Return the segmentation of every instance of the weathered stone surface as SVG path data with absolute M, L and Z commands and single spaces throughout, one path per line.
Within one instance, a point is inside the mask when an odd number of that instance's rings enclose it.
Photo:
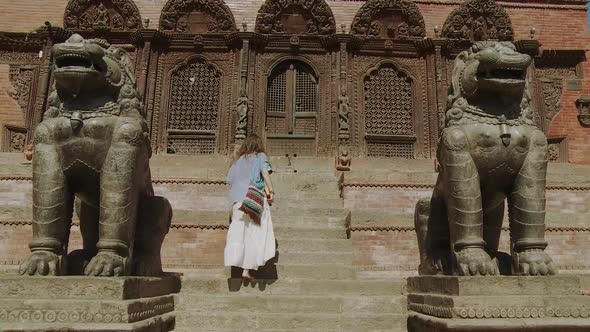
M 176 275 L 170 275 L 161 278 L 123 277 L 118 278 L 80 277 L 34 277 L 26 278 L 11 276 L 0 276 L 0 331 L 134 331 L 171 331 L 174 326 L 174 294 L 180 290 L 180 278 Z
M 587 331 L 590 327 L 590 297 L 583 295 L 582 277 L 577 275 L 565 275 L 548 277 L 476 277 L 424 276 L 408 278 L 408 311 L 409 309 L 408 330 L 416 332 L 427 331 L 555 331 L 563 327 L 565 331 Z

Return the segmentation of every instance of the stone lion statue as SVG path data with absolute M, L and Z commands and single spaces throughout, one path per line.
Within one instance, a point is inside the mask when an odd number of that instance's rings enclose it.
M 526 78 L 526 72 L 532 57 L 517 52 L 512 42 L 477 42 L 457 56 L 452 77 L 445 122 L 437 153 L 440 170 L 432 198 L 418 201 L 416 208 L 415 219 L 421 261 L 419 274 L 453 274 L 462 276 L 508 274 L 527 275 L 549 275 L 557 273 L 552 260 L 544 251 L 547 245 L 544 239 L 545 197 L 545 184 L 547 164 L 547 138 L 533 123 Z M 511 264 L 497 264 L 510 260 L 506 254 L 498 253 L 498 248 L 506 200 L 508 208 L 511 245 Z
M 111 46 L 102 39 L 86 40 L 75 33 L 65 43 L 57 44 L 52 48 L 55 83 L 55 92 L 49 97 L 49 107 L 34 134 L 33 177 L 33 238 L 29 246 L 32 253 L 21 265 L 20 274 L 41 275 L 85 274 L 89 276 L 115 276 L 132 275 L 155 276 L 161 273 L 160 249 L 171 222 L 172 212 L 170 204 L 165 198 L 154 196 L 149 167 L 151 153 L 146 122 L 141 112 L 141 105 L 129 56 L 125 50 Z M 66 255 L 74 204 L 80 220 L 80 228 L 84 248 Z

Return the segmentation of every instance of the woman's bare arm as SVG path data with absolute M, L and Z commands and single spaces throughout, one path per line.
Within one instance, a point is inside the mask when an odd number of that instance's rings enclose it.
M 272 204 L 274 200 L 274 192 L 273 185 L 271 180 L 270 173 L 266 170 L 264 170 L 261 172 L 265 183 L 265 185 L 269 191 L 267 199 L 268 199 L 269 204 Z

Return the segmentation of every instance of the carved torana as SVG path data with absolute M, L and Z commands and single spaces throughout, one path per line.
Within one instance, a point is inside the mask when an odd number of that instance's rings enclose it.
M 323 35 L 334 34 L 336 30 L 335 20 L 332 12 L 330 8 L 324 0 L 268 0 L 261 6 L 256 19 L 256 32 L 264 34 L 279 33 L 306 34 L 316 34 Z
M 223 0 L 169 0 L 162 10 L 160 18 L 160 29 L 167 32 L 188 33 L 224 33 L 237 31 L 235 21 L 232 12 Z
M 353 20 L 351 31 L 353 34 L 366 35 L 374 37 L 401 39 L 411 37 L 425 37 L 425 24 L 422 15 L 414 2 L 409 0 L 368 0 L 360 9 Z
M 457 39 L 468 39 L 474 41 L 490 40 L 511 41 L 514 34 L 510 18 L 504 8 L 493 0 L 469 0 L 456 9 L 451 12 L 444 24 L 442 32 L 442 36 L 446 38 Z
M 18 104 L 23 112 L 26 112 L 29 107 L 30 100 L 31 94 L 31 85 L 35 78 L 35 72 L 33 68 L 26 68 L 19 66 L 10 66 L 10 80 L 15 90 L 8 94 L 18 103 Z M 26 119 L 26 114 L 23 114 L 25 117 Z
M 139 10 L 132 0 L 70 0 L 66 8 L 64 16 L 64 28 L 72 30 L 86 30 L 101 29 L 125 31 L 134 31 L 141 28 L 142 21 Z

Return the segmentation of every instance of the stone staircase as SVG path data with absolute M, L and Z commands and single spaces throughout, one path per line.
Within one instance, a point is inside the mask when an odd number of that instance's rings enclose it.
M 338 186 L 338 180 L 333 170 L 332 160 L 316 161 L 312 164 L 275 165 L 273 180 L 277 198 L 272 208 L 273 223 L 278 244 L 277 257 L 259 270 L 258 279 L 251 283 L 243 283 L 239 276 L 241 271 L 220 267 L 212 267 L 183 271 L 182 288 L 176 299 L 176 331 L 241 331 L 245 330 L 286 331 L 406 331 L 406 298 L 403 294 L 405 287 L 405 278 L 401 277 L 384 280 L 359 278 L 353 264 L 352 242 L 346 238 L 346 229 L 350 216 L 343 206 Z

